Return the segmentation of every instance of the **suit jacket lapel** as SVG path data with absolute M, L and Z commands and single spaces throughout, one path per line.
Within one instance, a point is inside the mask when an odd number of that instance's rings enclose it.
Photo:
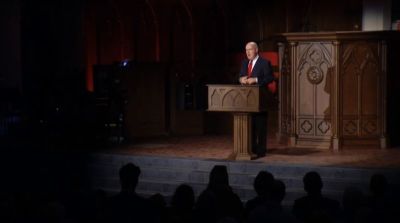
M 260 59 L 259 57 L 254 65 L 253 69 L 252 70 L 252 75 L 254 75 L 258 76 L 257 68 L 258 70 L 259 67 Z

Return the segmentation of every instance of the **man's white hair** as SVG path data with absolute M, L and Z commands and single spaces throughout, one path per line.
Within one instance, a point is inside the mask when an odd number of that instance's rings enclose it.
M 258 44 L 257 43 L 252 41 L 253 42 L 249 42 L 245 45 L 253 45 L 257 50 L 258 48 Z

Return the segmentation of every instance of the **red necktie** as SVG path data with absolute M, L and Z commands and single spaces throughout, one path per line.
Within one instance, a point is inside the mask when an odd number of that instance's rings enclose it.
M 250 60 L 248 64 L 248 68 L 247 73 L 248 77 L 251 77 L 252 67 L 252 61 Z

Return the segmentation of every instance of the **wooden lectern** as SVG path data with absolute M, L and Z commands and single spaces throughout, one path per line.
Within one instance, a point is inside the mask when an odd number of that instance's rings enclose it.
M 267 111 L 268 93 L 265 87 L 256 86 L 228 85 L 208 85 L 208 111 L 227 112 L 233 113 L 234 117 L 234 149 L 230 158 L 240 160 L 249 160 L 256 157 L 251 150 L 252 142 L 252 130 L 251 113 Z

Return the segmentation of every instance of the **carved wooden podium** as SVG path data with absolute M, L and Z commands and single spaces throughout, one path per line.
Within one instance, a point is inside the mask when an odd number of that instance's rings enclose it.
M 233 113 L 234 117 L 234 149 L 230 158 L 240 160 L 249 160 L 255 157 L 251 150 L 252 142 L 252 130 L 251 113 L 255 113 L 265 111 L 267 110 L 267 98 L 268 94 L 265 87 L 253 86 L 229 85 L 208 85 L 208 111 L 227 112 Z

